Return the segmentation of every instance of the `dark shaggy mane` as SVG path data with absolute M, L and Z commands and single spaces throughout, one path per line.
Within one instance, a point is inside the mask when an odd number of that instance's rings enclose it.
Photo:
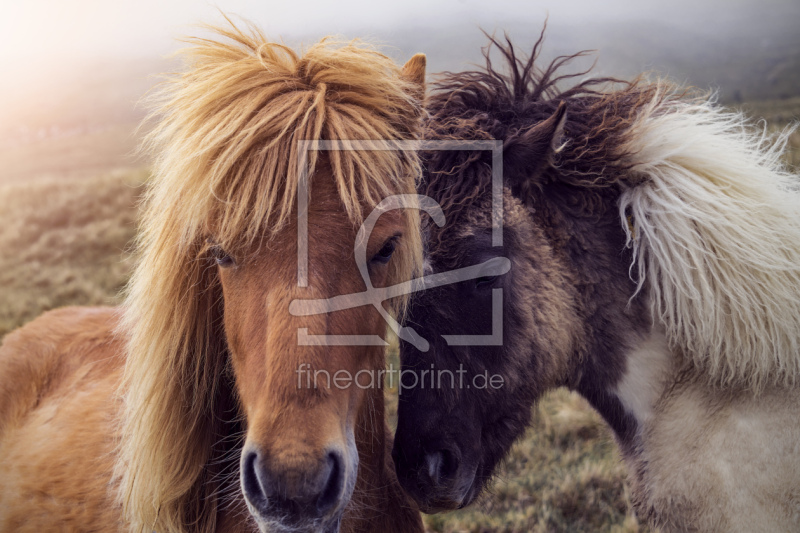
M 553 165 L 544 176 L 529 176 L 533 186 L 524 186 L 525 190 L 540 189 L 545 182 L 556 179 L 575 185 L 596 189 L 614 184 L 627 170 L 626 136 L 642 108 L 656 100 L 671 97 L 675 93 L 663 84 L 647 83 L 641 77 L 630 82 L 608 77 L 589 78 L 566 89 L 561 88 L 566 82 L 586 76 L 591 70 L 563 74 L 563 69 L 573 60 L 588 55 L 588 51 L 558 57 L 541 69 L 537 63 L 545 34 L 545 25 L 529 56 L 520 55 L 508 37 L 503 42 L 487 34 L 490 44 L 483 50 L 485 68 L 457 73 L 443 72 L 435 83 L 428 105 L 430 115 L 426 133 L 427 139 L 501 139 L 507 149 L 521 132 L 553 115 L 563 101 L 567 108 L 562 147 L 554 157 Z M 439 151 L 427 153 L 426 192 L 454 214 L 484 192 L 490 181 L 488 152 Z M 504 173 L 508 176 L 524 174 L 529 169 L 513 167 L 513 162 L 506 159 Z M 495 47 L 503 59 L 501 69 L 494 66 L 490 56 Z

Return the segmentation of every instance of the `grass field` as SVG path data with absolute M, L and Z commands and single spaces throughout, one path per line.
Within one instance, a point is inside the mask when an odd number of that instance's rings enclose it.
M 30 320 L 47 310 L 66 305 L 114 304 L 118 302 L 118 295 L 130 272 L 131 258 L 127 250 L 135 231 L 136 203 L 146 174 L 143 170 L 103 174 L 94 178 L 53 178 L 24 183 L 0 185 L 0 310 L 0 336 Z
M 135 229 L 138 196 L 147 177 L 146 170 L 110 172 L 92 178 L 65 176 L 0 184 L 0 336 L 49 309 L 70 304 L 118 304 L 120 290 L 129 275 L 132 262 L 129 248 Z M 608 428 L 582 399 L 561 389 L 548 395 L 532 411 L 530 429 L 512 450 L 490 492 L 469 509 L 425 518 L 430 531 L 451 532 L 647 531 L 634 518 L 624 483 L 625 474 Z M 751 112 L 767 118 L 774 129 L 800 117 L 800 98 L 745 106 Z M 791 137 L 794 150 L 789 161 L 800 166 L 800 133 Z M 390 418 L 396 414 L 396 390 L 387 391 Z M 396 347 L 389 351 L 388 358 L 397 365 Z

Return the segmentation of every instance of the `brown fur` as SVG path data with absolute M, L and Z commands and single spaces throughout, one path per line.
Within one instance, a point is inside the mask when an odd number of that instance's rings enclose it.
M 296 190 L 299 185 L 297 140 L 405 140 L 417 137 L 424 80 L 424 56 L 415 56 L 403 72 L 384 56 L 360 44 L 318 43 L 302 55 L 266 39 L 256 30 L 245 31 L 219 28 L 220 41 L 198 40 L 184 56 L 189 68 L 167 83 L 157 99 L 157 126 L 147 140 L 158 161 L 148 195 L 139 241 L 140 259 L 123 309 L 65 309 L 50 313 L 8 336 L 0 351 L 0 446 L 4 458 L 0 478 L 0 530 L 171 531 L 256 531 L 238 488 L 239 457 L 243 444 L 266 450 L 274 467 L 288 473 L 305 465 L 324 445 L 342 445 L 353 434 L 359 460 L 355 491 L 342 519 L 342 531 L 422 531 L 418 510 L 398 486 L 387 448 L 381 389 L 298 389 L 296 371 L 300 361 L 333 371 L 383 368 L 381 347 L 297 347 L 297 326 L 308 327 L 311 334 L 384 334 L 386 323 L 371 306 L 328 316 L 292 317 L 287 310 L 291 299 L 325 297 L 364 290 L 352 254 L 359 221 L 385 194 L 412 193 L 419 168 L 414 152 L 333 151 L 310 154 L 309 286 L 297 288 Z M 394 258 L 386 265 L 369 265 L 374 286 L 409 278 L 420 259 L 418 219 L 413 209 L 380 219 L 367 248 L 371 258 L 394 234 L 403 233 Z M 216 266 L 220 254 L 231 255 L 236 264 Z
M 116 444 L 115 420 L 120 404 L 112 398 L 121 376 L 124 343 L 111 334 L 119 319 L 119 311 L 107 308 L 71 308 L 49 312 L 26 326 L 6 336 L 0 350 L 0 452 L 3 458 L 0 468 L 0 531 L 52 531 L 59 528 L 75 531 L 123 531 L 121 510 L 109 485 L 114 459 L 113 451 Z
M 427 353 L 401 342 L 403 371 L 421 368 L 494 372 L 505 379 L 499 390 L 415 388 L 401 395 L 394 453 L 401 482 L 427 512 L 466 506 L 485 488 L 495 468 L 529 423 L 531 405 L 548 389 L 564 385 L 584 396 L 613 429 L 629 471 L 632 499 L 639 517 L 663 531 L 796 531 L 800 522 L 800 447 L 798 371 L 797 283 L 798 217 L 797 176 L 787 173 L 780 162 L 786 131 L 771 145 L 766 136 L 752 133 L 741 116 L 720 110 L 706 98 L 688 98 L 662 83 L 627 82 L 600 93 L 597 86 L 609 80 L 590 79 L 562 92 L 556 89 L 556 72 L 565 57 L 540 70 L 533 65 L 541 39 L 528 60 L 518 59 L 511 44 L 497 45 L 507 61 L 507 75 L 493 69 L 487 57 L 487 70 L 447 75 L 430 98 L 430 138 L 503 139 L 504 216 L 503 248 L 492 246 L 488 201 L 492 178 L 486 153 L 463 151 L 426 153 L 425 193 L 443 204 L 448 223 L 442 228 L 427 223 L 426 273 L 437 273 L 502 255 L 513 264 L 508 274 L 430 289 L 415 295 L 407 319 L 432 346 Z M 482 334 L 489 319 L 489 289 L 503 293 L 503 346 L 456 346 L 440 340 L 445 333 Z
M 470 330 L 488 322 L 488 290 L 471 281 L 458 288 L 442 288 L 415 295 L 408 318 L 432 345 L 430 353 L 419 353 L 407 344 L 400 344 L 404 368 L 428 367 L 453 370 L 462 363 L 471 375 L 487 371 L 504 376 L 504 386 L 498 390 L 410 390 L 402 396 L 394 452 L 402 482 L 425 510 L 440 510 L 465 505 L 478 496 L 509 447 L 528 425 L 530 406 L 549 388 L 565 385 L 580 392 L 600 411 L 624 443 L 635 432 L 635 422 L 608 390 L 625 371 L 625 352 L 633 345 L 629 335 L 646 331 L 650 320 L 644 308 L 644 295 L 629 302 L 633 285 L 626 272 L 632 260 L 615 202 L 630 165 L 625 135 L 643 108 L 660 94 L 658 86 L 639 81 L 629 82 L 593 77 L 563 91 L 556 84 L 582 74 L 561 76 L 559 68 L 577 55 L 559 58 L 541 71 L 533 66 L 541 44 L 541 38 L 528 59 L 518 57 L 512 46 L 493 41 L 509 65 L 508 74 L 494 70 L 487 57 L 487 70 L 444 75 L 427 104 L 431 114 L 426 135 L 434 139 L 498 139 L 503 141 L 504 214 L 502 249 L 490 246 L 491 167 L 487 152 L 441 151 L 427 153 L 423 192 L 441 203 L 448 222 L 441 229 L 425 220 L 427 243 L 426 259 L 434 273 L 471 265 L 492 256 L 505 256 L 512 263 L 511 272 L 488 284 L 488 288 L 503 289 L 503 346 L 447 346 L 439 334 L 484 333 Z M 456 457 L 460 466 L 432 485 L 426 474 L 423 456 L 439 448 Z M 474 472 L 469 490 L 455 490 Z

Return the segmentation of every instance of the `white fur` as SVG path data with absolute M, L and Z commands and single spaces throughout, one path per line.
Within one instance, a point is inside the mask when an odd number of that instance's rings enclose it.
M 654 319 L 664 326 L 670 347 L 684 353 L 714 384 L 744 386 L 757 393 L 769 384 L 794 385 L 800 370 L 800 180 L 782 167 L 781 158 L 790 131 L 785 131 L 772 141 L 764 132 L 751 132 L 742 115 L 719 110 L 711 101 L 681 102 L 657 97 L 632 127 L 625 148 L 632 155 L 632 179 L 638 183 L 621 194 L 620 215 L 635 257 L 632 267 L 638 274 L 639 290 L 648 279 Z M 627 216 L 632 215 L 634 230 L 628 228 Z
M 685 385 L 661 398 L 639 437 L 636 454 L 626 457 L 631 475 L 630 479 L 640 518 L 646 517 L 659 526 L 664 533 L 676 531 L 721 532 L 779 532 L 800 531 L 800 428 L 797 422 L 800 390 L 766 387 L 759 396 L 744 395 L 732 398 L 723 391 L 716 391 L 704 385 L 695 383 Z
M 654 329 L 644 341 L 626 357 L 626 369 L 621 380 L 617 384 L 614 392 L 623 405 L 626 411 L 636 419 L 640 428 L 651 419 L 656 402 L 662 395 L 673 357 L 669 350 L 664 332 L 660 329 Z
M 629 482 L 639 518 L 667 533 L 676 532 L 777 532 L 800 531 L 800 426 L 797 422 L 797 413 L 800 408 L 800 388 L 767 386 L 758 394 L 731 394 L 730 390 L 711 387 L 702 380 L 687 380 L 668 347 L 664 331 L 657 326 L 628 353 L 625 373 L 613 390 L 626 409 L 637 421 L 637 431 L 631 446 L 623 447 L 623 457 L 629 471 Z

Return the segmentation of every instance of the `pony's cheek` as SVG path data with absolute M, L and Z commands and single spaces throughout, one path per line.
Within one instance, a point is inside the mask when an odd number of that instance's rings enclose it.
M 366 407 L 367 407 L 366 396 L 365 391 L 358 386 L 355 383 L 351 389 L 349 397 L 350 413 L 356 414 Z
M 370 273 L 370 278 L 372 286 L 377 288 L 381 288 L 387 286 L 388 281 L 389 277 L 389 269 L 388 265 L 381 265 L 377 267 L 372 269 Z

